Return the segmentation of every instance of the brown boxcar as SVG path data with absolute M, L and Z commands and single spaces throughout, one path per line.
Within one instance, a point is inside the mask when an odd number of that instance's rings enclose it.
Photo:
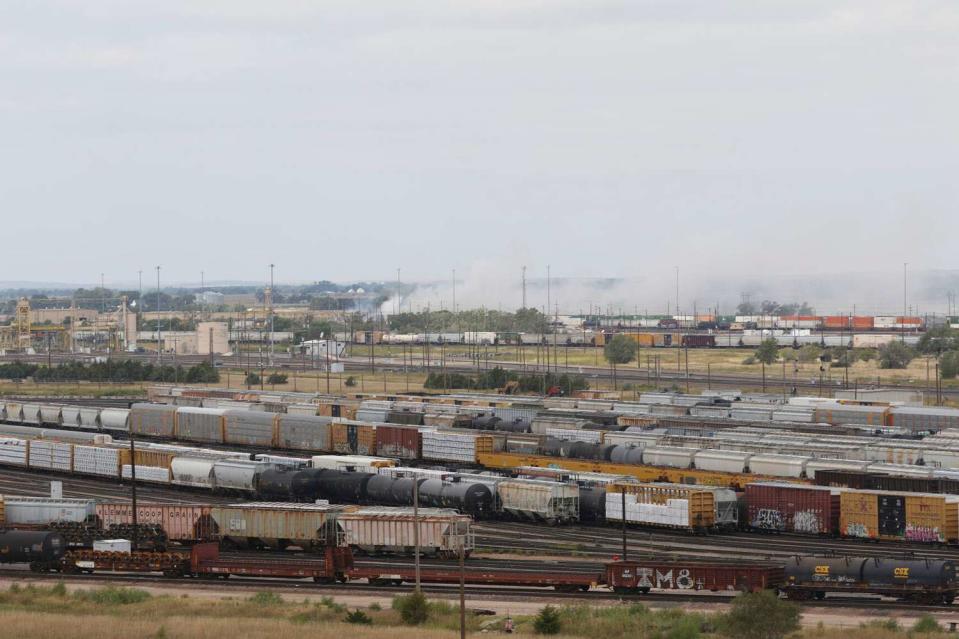
M 652 589 L 726 591 L 753 592 L 775 587 L 784 582 L 784 566 L 764 565 L 746 566 L 734 564 L 650 560 L 641 561 L 617 561 L 606 564 L 606 584 L 616 592 L 648 592 Z
M 415 427 L 393 426 L 387 426 L 379 425 L 376 430 L 377 454 L 389 457 L 397 457 L 403 459 L 417 459 L 421 458 L 422 441 L 419 429 Z
M 211 540 L 216 538 L 216 532 L 210 514 L 210 505 L 189 505 L 137 503 L 137 516 L 138 524 L 151 524 L 160 526 L 170 540 L 188 542 Z M 96 505 L 96 513 L 105 529 L 112 525 L 132 524 L 132 505 L 128 503 L 100 503 Z
M 827 487 L 771 482 L 755 482 L 746 485 L 745 492 L 748 525 L 753 529 L 811 534 L 832 535 L 837 533 L 839 522 L 840 500 L 840 489 Z

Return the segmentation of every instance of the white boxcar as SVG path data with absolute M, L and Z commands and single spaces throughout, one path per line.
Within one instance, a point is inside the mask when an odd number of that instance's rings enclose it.
M 343 533 L 345 544 L 369 553 L 413 554 L 416 527 L 418 528 L 420 549 L 424 554 L 448 557 L 458 556 L 461 544 L 466 557 L 475 547 L 471 518 L 451 509 L 419 508 L 418 518 L 414 520 L 412 508 L 371 507 L 337 515 L 337 524 Z
M 3 496 L 0 502 L 3 506 L 6 525 L 41 525 L 56 522 L 83 522 L 94 515 L 96 502 L 92 499 L 58 499 L 39 497 Z
M 45 425 L 58 426 L 62 423 L 62 407 L 58 405 L 44 404 L 40 404 L 40 422 Z
M 718 472 L 741 473 L 745 472 L 748 467 L 748 463 L 753 454 L 746 452 L 722 450 L 701 450 L 694 455 L 694 464 L 696 468 L 701 470 Z
M 798 478 L 802 477 L 805 471 L 806 464 L 810 461 L 810 457 L 770 454 L 757 454 L 750 458 L 749 463 L 750 473 L 758 475 L 765 475 L 779 477 L 793 477 Z
M 104 408 L 99 413 L 98 419 L 100 426 L 103 430 L 109 431 L 130 432 L 130 409 L 110 408 Z M 89 418 L 84 417 L 84 428 L 89 423 L 89 427 L 93 427 Z
M 101 409 L 95 408 L 79 407 L 79 424 L 80 428 L 92 430 L 98 430 L 101 426 Z M 129 413 L 129 409 L 103 409 L 103 412 L 112 411 L 116 414 L 123 413 L 122 428 L 111 428 L 108 430 L 117 430 L 128 431 L 127 417 Z
M 40 408 L 40 404 L 30 403 L 24 403 L 22 410 L 22 423 L 29 424 L 41 424 Z
M 648 446 L 643 451 L 643 463 L 648 465 L 678 468 L 691 468 L 695 454 L 699 452 L 699 449 L 693 448 L 686 448 L 659 446 Z
M 553 523 L 578 521 L 579 509 L 579 489 L 578 485 L 556 482 L 532 480 L 505 480 L 497 483 L 497 495 L 500 509 L 505 512 L 522 519 L 542 520 Z
M 185 457 L 175 457 L 171 463 L 172 483 L 179 485 L 206 488 L 213 488 L 213 467 L 217 460 L 213 458 Z
M 80 411 L 80 407 L 76 406 L 63 406 L 61 409 L 61 425 L 65 428 L 77 428 L 81 425 Z
M 959 449 L 945 450 L 947 449 L 931 449 L 923 451 L 922 456 L 925 465 L 945 469 L 955 469 L 959 468 Z
M 136 478 L 138 482 L 142 481 L 147 482 L 168 484 L 171 480 L 171 471 L 167 468 L 152 466 L 144 466 L 138 464 L 136 467 Z M 121 476 L 125 479 L 132 479 L 132 467 L 128 463 L 121 466 Z
M 237 491 L 252 494 L 256 489 L 256 475 L 267 468 L 267 464 L 248 461 L 221 460 L 215 463 L 213 469 L 214 488 L 218 491 Z

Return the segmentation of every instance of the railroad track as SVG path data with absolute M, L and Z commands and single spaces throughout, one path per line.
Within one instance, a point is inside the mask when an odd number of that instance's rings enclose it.
M 215 590 L 232 589 L 247 591 L 269 590 L 301 594 L 305 591 L 312 591 L 318 594 L 352 594 L 389 595 L 412 592 L 414 588 L 413 584 L 377 586 L 368 584 L 352 583 L 335 585 L 319 584 L 304 580 L 233 577 L 227 580 L 210 580 L 194 578 L 168 578 L 153 574 L 111 573 L 64 575 L 53 573 L 32 573 L 25 569 L 0 569 L 0 577 L 23 578 L 40 581 L 69 581 L 75 583 L 106 583 L 130 586 L 166 586 L 187 585 L 191 588 Z M 701 591 L 691 593 L 656 591 L 645 594 L 621 594 L 606 590 L 570 593 L 558 592 L 548 588 L 533 588 L 502 586 L 495 587 L 466 585 L 464 591 L 476 603 L 475 598 L 522 601 L 527 600 L 561 601 L 565 603 L 638 602 L 654 604 L 727 604 L 739 593 Z M 796 602 L 804 608 L 831 608 L 846 609 L 867 608 L 891 611 L 956 612 L 956 607 L 945 605 L 924 605 L 887 598 L 886 597 L 837 597 L 820 601 Z M 423 584 L 420 590 L 435 596 L 456 596 L 459 584 Z

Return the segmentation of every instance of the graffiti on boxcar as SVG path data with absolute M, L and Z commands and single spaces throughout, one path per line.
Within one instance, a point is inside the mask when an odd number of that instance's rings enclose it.
M 818 511 L 811 510 L 807 511 L 799 511 L 793 514 L 793 531 L 799 533 L 816 534 L 820 532 L 820 516 Z
M 785 530 L 785 521 L 781 512 L 773 509 L 759 509 L 754 519 L 751 523 L 752 527 L 772 530 Z

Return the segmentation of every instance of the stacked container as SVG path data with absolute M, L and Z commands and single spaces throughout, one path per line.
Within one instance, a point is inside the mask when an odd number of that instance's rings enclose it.
M 115 477 L 118 477 L 120 472 L 120 450 L 116 448 L 93 446 L 73 445 L 73 469 L 75 473 Z
M 708 530 L 716 525 L 715 497 L 713 492 L 698 487 L 669 484 L 627 484 L 610 484 L 606 489 L 606 521 L 624 521 L 623 503 L 625 499 L 625 518 L 628 523 L 696 530 Z
M 38 468 L 70 472 L 73 468 L 73 445 L 69 443 L 46 440 L 33 440 L 30 445 L 30 456 L 29 463 L 31 468 Z
M 423 431 L 422 436 L 422 458 L 427 459 L 447 461 L 457 461 L 469 463 L 476 463 L 478 454 L 493 453 L 493 439 L 488 436 L 446 431 Z

